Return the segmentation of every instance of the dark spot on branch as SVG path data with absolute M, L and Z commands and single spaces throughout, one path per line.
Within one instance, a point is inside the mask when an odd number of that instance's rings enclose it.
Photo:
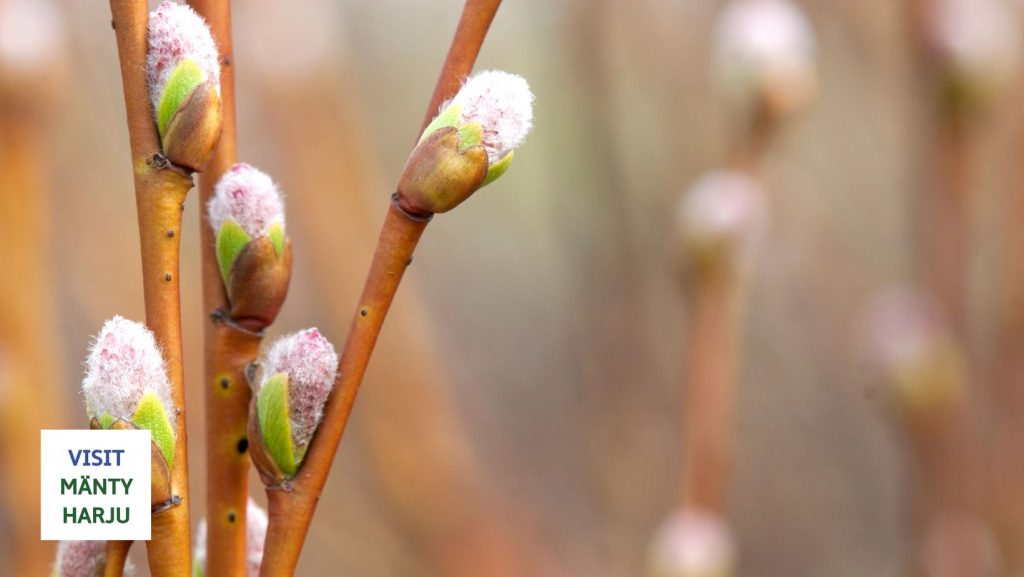
M 149 159 L 148 163 L 153 167 L 158 169 L 162 169 L 167 168 L 170 164 L 169 160 L 164 156 L 160 153 L 156 153 Z
M 171 281 L 173 277 L 172 276 L 170 273 L 165 273 L 164 279 L 169 282 L 170 281 Z
M 237 450 L 240 454 L 244 454 L 248 448 L 248 442 L 247 438 L 242 438 L 244 439 L 239 440 L 237 444 Z
M 175 235 L 175 231 L 173 230 L 169 230 L 166 232 L 166 236 L 169 238 L 173 238 Z
M 230 523 L 234 523 L 236 521 L 237 517 L 235 513 L 231 511 L 228 515 L 228 519 Z
M 362 317 L 366 317 L 369 313 L 369 311 L 367 307 L 363 307 L 360 311 L 360 314 Z
M 225 377 L 220 380 L 220 385 L 222 389 L 228 389 L 230 385 L 230 381 L 229 379 Z

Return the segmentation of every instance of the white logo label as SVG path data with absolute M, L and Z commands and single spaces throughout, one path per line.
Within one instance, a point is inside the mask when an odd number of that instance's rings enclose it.
M 41 430 L 41 540 L 149 540 L 151 536 L 151 432 L 147 430 Z

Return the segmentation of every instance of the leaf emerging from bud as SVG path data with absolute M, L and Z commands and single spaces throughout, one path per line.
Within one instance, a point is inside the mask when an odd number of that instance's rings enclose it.
M 742 270 L 751 259 L 766 222 L 766 194 L 756 181 L 740 172 L 718 171 L 702 177 L 685 193 L 680 202 L 677 222 L 683 245 L 684 258 L 700 273 L 706 274 L 724 270 Z
M 262 363 L 263 374 L 254 402 L 260 445 L 253 453 L 253 458 L 263 475 L 272 478 L 293 476 L 301 463 L 307 448 L 321 420 L 324 406 L 333 388 L 337 373 L 338 357 L 332 345 L 314 327 L 281 338 L 269 348 Z M 265 450 L 277 471 L 264 471 L 260 450 Z
M 246 510 L 246 577 L 259 577 L 268 522 L 267 514 L 253 499 L 249 497 Z M 198 529 L 194 554 L 193 577 L 205 577 L 206 571 L 207 548 L 208 534 L 207 520 L 203 519 L 200 523 Z
M 494 181 L 508 169 L 515 149 L 521 145 L 532 127 L 532 105 L 534 97 L 525 79 L 520 76 L 500 71 L 484 71 L 470 78 L 452 100 L 442 105 L 438 114 L 424 131 L 406 166 L 406 173 L 399 188 L 399 195 L 406 210 L 428 214 L 450 210 L 482 186 Z M 480 161 L 475 151 L 479 146 L 485 154 L 482 178 L 477 179 Z M 456 134 L 457 138 L 446 134 L 445 129 Z
M 188 6 L 165 1 L 150 16 L 148 31 L 149 49 L 147 57 L 147 72 L 155 119 L 161 137 L 164 155 L 174 164 L 193 170 L 201 170 L 209 159 L 219 139 L 222 126 L 222 116 L 220 94 L 220 70 L 218 51 L 206 23 Z
M 670 517 L 657 533 L 651 546 L 648 577 L 729 577 L 734 573 L 735 557 L 735 545 L 729 529 L 719 517 L 698 510 L 684 509 Z
M 86 375 L 81 384 L 89 417 L 96 420 L 102 428 L 110 428 L 118 421 L 130 423 L 138 428 L 151 430 L 153 441 L 169 464 L 173 464 L 175 433 L 173 423 L 174 407 L 164 361 L 152 332 L 142 324 L 116 316 L 105 323 L 93 344 L 86 362 Z
M 252 330 L 261 330 L 273 322 L 287 294 L 291 269 L 291 255 L 290 240 L 286 237 L 283 203 L 279 190 L 266 174 L 246 164 L 239 163 L 226 172 L 216 186 L 207 207 L 209 221 L 216 235 L 216 255 L 231 307 L 231 318 Z
M 817 85 L 816 72 L 816 41 L 812 27 L 799 7 L 791 0 L 734 0 L 726 5 L 717 22 L 714 39 L 714 71 L 726 97 L 744 111 L 751 112 L 762 110 L 776 118 L 805 107 L 815 94 Z

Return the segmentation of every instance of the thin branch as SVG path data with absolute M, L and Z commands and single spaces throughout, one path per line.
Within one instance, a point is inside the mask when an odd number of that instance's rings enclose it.
M 220 52 L 223 129 L 220 141 L 200 180 L 200 240 L 202 263 L 203 311 L 207 321 L 204 325 L 207 474 L 207 498 L 206 513 L 208 536 L 206 575 L 244 576 L 246 565 L 246 541 L 249 458 L 246 437 L 251 391 L 244 378 L 245 367 L 256 357 L 262 339 L 258 336 L 233 330 L 227 324 L 213 321 L 215 311 L 229 309 L 216 257 L 214 232 L 204 209 L 218 180 L 237 160 L 237 139 L 235 105 L 234 60 L 230 0 L 190 0 L 190 4 L 207 21 Z
M 147 88 L 146 71 L 148 8 L 145 0 L 110 0 L 110 6 L 122 76 L 135 187 L 142 259 L 143 285 L 147 325 L 153 331 L 165 357 L 175 409 L 175 457 L 171 473 L 171 491 L 181 502 L 152 515 L 152 540 L 147 544 L 150 569 L 154 577 L 180 577 L 191 572 L 187 439 L 181 339 L 179 269 L 181 214 L 186 195 L 192 184 L 190 175 L 167 162 L 162 155 Z
M 427 109 L 420 131 L 424 129 L 437 114 L 441 104 L 453 97 L 473 68 L 486 35 L 500 5 L 502 0 L 466 0 L 459 23 Z
M 412 218 L 392 203 L 388 209 L 364 288 L 339 365 L 339 373 L 334 392 L 325 408 L 324 417 L 295 478 L 285 486 L 267 488 L 269 524 L 261 573 L 261 577 L 285 577 L 293 575 L 320 494 L 325 483 L 386 315 L 427 221 Z M 453 96 L 471 70 L 489 27 L 500 4 L 500 0 L 467 0 L 465 7 L 428 109 L 424 126 L 429 122 L 441 103 Z
M 122 577 L 127 559 L 127 556 L 134 541 L 107 541 L 106 553 L 103 577 Z

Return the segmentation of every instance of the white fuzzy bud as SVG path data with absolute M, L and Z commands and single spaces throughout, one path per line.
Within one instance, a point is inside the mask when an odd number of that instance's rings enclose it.
M 237 163 L 223 175 L 214 188 L 214 192 L 208 203 L 207 208 L 210 224 L 218 232 L 225 221 L 232 220 L 241 226 L 243 230 L 253 238 L 258 238 L 265 235 L 272 224 L 277 223 L 284 225 L 284 205 L 280 191 L 269 176 L 261 171 L 247 164 Z
M 727 97 L 744 107 L 763 105 L 776 114 L 785 114 L 803 107 L 811 100 L 816 90 L 816 42 L 812 27 L 799 7 L 790 0 L 734 0 L 726 5 L 717 22 L 714 35 L 714 67 L 717 78 Z
M 106 561 L 106 551 L 107 541 L 61 541 L 58 546 L 57 556 L 53 573 L 54 577 L 103 577 Z
M 148 29 L 149 50 L 147 57 L 147 69 L 149 89 L 154 111 L 158 110 L 161 98 L 171 76 L 180 63 L 186 59 L 194 62 L 203 74 L 202 82 L 211 81 L 219 88 L 220 76 L 220 66 L 217 46 L 205 21 L 189 6 L 165 0 L 156 10 L 150 14 Z
M 86 375 L 82 383 L 88 416 L 98 419 L 107 415 L 130 422 L 143 394 L 153 392 L 169 413 L 173 414 L 174 406 L 171 400 L 171 386 L 166 372 L 164 360 L 152 332 L 142 324 L 117 316 L 106 322 L 95 339 L 86 362 Z
M 905 408 L 931 407 L 948 403 L 962 392 L 964 373 L 962 353 L 938 304 L 928 294 L 906 287 L 890 287 L 880 293 L 872 303 L 866 315 L 867 352 L 880 373 L 893 387 L 894 398 Z
M 1021 31 L 1017 14 L 1005 0 L 935 0 L 929 13 L 928 32 L 931 47 L 955 82 L 961 82 L 975 95 L 986 98 L 1006 86 L 1017 75 L 1021 59 Z
M 38 68 L 55 62 L 63 48 L 64 30 L 64 21 L 60 12 L 52 0 L 0 0 L 0 72 L 4 76 L 17 78 L 39 73 Z
M 276 374 L 287 373 L 289 380 L 289 414 L 294 442 L 299 446 L 306 445 L 312 437 L 323 415 L 323 408 L 333 388 L 337 373 L 338 356 L 332 344 L 314 327 L 279 338 L 267 351 L 263 367 L 263 384 Z
M 656 534 L 650 552 L 648 577 L 730 577 L 733 573 L 735 562 L 735 545 L 729 529 L 719 517 L 699 510 L 685 509 L 676 513 L 665 522 Z
M 526 80 L 521 76 L 501 71 L 493 70 L 479 73 L 468 79 L 450 103 L 459 106 L 461 123 L 478 123 L 482 128 L 482 143 L 488 154 L 488 161 L 493 164 L 521 145 L 532 128 L 533 104 L 534 97 Z M 441 109 L 448 107 L 448 102 Z
M 686 251 L 695 261 L 716 261 L 723 258 L 728 258 L 739 264 L 744 264 L 752 255 L 767 220 L 766 194 L 757 181 L 741 172 L 727 171 L 716 171 L 703 176 L 682 196 L 677 215 L 677 222 Z

